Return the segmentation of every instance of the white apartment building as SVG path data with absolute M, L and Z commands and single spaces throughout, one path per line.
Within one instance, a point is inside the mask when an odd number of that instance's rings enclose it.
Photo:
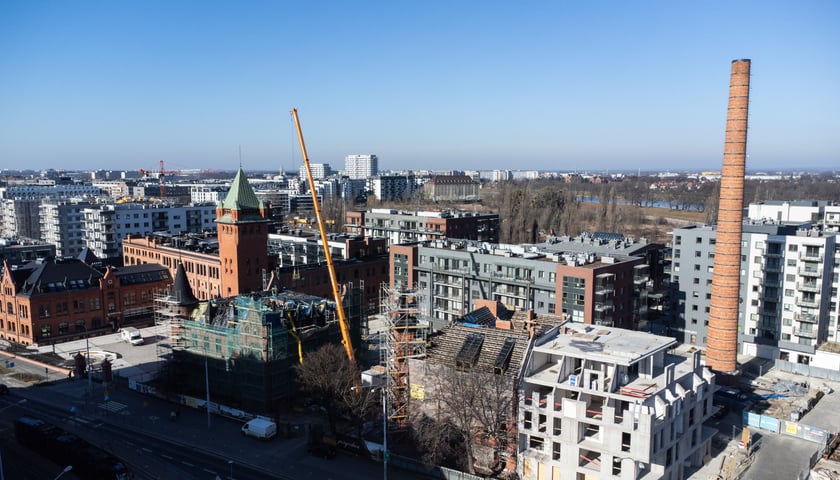
M 231 187 L 228 185 L 194 185 L 190 187 L 190 201 L 193 203 L 216 203 L 223 200 Z
M 328 177 L 332 175 L 333 171 L 330 165 L 325 163 L 310 163 L 310 168 L 312 173 L 313 179 L 320 180 Z M 300 178 L 305 179 L 307 178 L 306 166 L 302 164 L 299 170 L 299 174 Z
M 0 200 L 0 237 L 9 238 L 23 238 L 36 240 L 40 238 L 40 231 L 39 210 L 40 198 L 25 197 L 27 198 L 13 198 Z
M 0 188 L 0 198 L 6 199 L 21 198 L 36 198 L 55 197 L 59 198 L 88 196 L 91 197 L 96 197 L 102 194 L 101 189 L 93 185 L 73 184 L 59 184 L 55 185 L 17 185 Z
M 711 454 L 711 440 L 716 430 L 702 425 L 713 413 L 714 374 L 701 365 L 699 351 L 689 360 L 666 353 L 677 343 L 673 339 L 640 332 L 608 327 L 577 324 L 566 322 L 536 340 L 523 365 L 518 414 L 518 474 L 522 480 L 561 479 L 673 480 L 686 478 L 702 465 L 705 457 Z
M 378 175 L 379 171 L 378 166 L 378 160 L 376 155 L 368 154 L 356 154 L 354 155 L 347 155 L 345 158 L 345 167 L 344 174 L 351 179 L 366 179 Z
M 837 322 L 838 314 L 838 273 L 840 269 L 840 249 L 837 232 L 823 232 L 815 228 L 799 228 L 794 234 L 782 235 L 745 232 L 742 237 L 742 257 L 741 308 L 739 312 L 739 324 L 741 328 L 739 339 L 742 354 L 805 364 L 812 364 L 818 347 L 825 342 L 840 340 Z
M 88 202 L 52 200 L 46 200 L 40 204 L 41 240 L 56 246 L 56 255 L 60 257 L 77 257 L 85 246 L 83 227 L 83 209 L 94 206 Z
M 130 203 L 122 204 L 95 205 L 82 209 L 84 240 L 87 247 L 100 258 L 116 258 L 122 256 L 122 240 L 127 236 L 140 237 L 156 232 L 165 232 L 169 234 L 188 232 L 198 233 L 207 230 L 215 230 L 216 204 L 206 204 L 182 206 L 172 206 L 165 204 Z
M 374 177 L 368 180 L 369 190 L 373 192 L 377 199 L 384 201 L 388 201 L 405 200 L 411 197 L 415 189 L 415 183 L 412 175 L 384 175 Z

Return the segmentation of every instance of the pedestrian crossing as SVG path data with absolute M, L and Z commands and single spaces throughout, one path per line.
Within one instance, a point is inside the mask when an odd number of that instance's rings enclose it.
M 115 413 L 117 413 L 127 408 L 127 405 L 119 402 L 113 401 L 109 401 L 107 402 L 103 402 L 98 405 L 99 408 Z

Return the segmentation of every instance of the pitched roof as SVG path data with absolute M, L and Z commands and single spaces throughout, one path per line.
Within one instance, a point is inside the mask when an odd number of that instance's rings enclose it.
M 231 210 L 260 209 L 262 204 L 257 198 L 253 189 L 247 179 L 241 165 L 238 171 L 232 182 L 231 187 L 227 195 L 221 205 L 223 209 Z
M 77 259 L 72 259 L 52 260 L 52 259 L 26 266 L 23 270 L 31 272 L 18 286 L 20 294 L 27 296 L 35 294 L 59 292 L 76 289 L 99 288 L 99 279 L 103 276 L 101 272 Z M 16 284 L 21 279 L 13 278 Z
M 189 306 L 198 304 L 199 302 L 193 293 L 186 276 L 185 270 L 182 263 L 179 261 L 176 271 L 174 282 L 172 288 L 170 297 L 176 300 L 180 306 Z

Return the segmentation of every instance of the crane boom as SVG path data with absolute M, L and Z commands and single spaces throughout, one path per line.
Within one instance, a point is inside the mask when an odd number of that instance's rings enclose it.
M 335 270 L 330 253 L 326 233 L 312 173 L 296 108 L 292 108 L 291 113 L 294 119 L 302 153 L 303 159 L 307 174 L 309 188 L 312 196 L 314 208 L 327 263 L 331 284 L 339 318 L 339 322 L 342 336 L 342 342 L 351 363 L 355 364 L 355 358 L 348 324 L 343 307 L 340 294 Z

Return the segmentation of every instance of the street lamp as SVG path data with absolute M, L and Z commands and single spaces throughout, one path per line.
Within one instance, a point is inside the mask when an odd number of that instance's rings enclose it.
M 234 462 L 233 460 L 229 460 L 228 462 L 230 469 L 230 479 L 233 480 L 233 466 Z
M 56 476 L 54 480 L 57 480 L 66 473 L 70 472 L 73 468 L 72 465 L 68 465 L 68 466 L 64 468 L 62 472 L 57 476 Z
M 87 364 L 88 389 L 91 396 L 93 392 L 92 379 L 92 365 L 89 344 L 89 333 L 85 327 L 86 338 Z
M 383 479 L 387 480 L 387 463 L 388 459 L 387 436 L 387 406 L 386 387 L 381 385 L 380 390 L 382 394 L 383 422 Z
M 205 350 L 204 358 L 205 374 L 206 398 L 207 420 L 207 425 L 209 430 L 211 427 L 211 417 L 210 400 L 209 379 L 208 358 L 208 354 L 206 348 Z

